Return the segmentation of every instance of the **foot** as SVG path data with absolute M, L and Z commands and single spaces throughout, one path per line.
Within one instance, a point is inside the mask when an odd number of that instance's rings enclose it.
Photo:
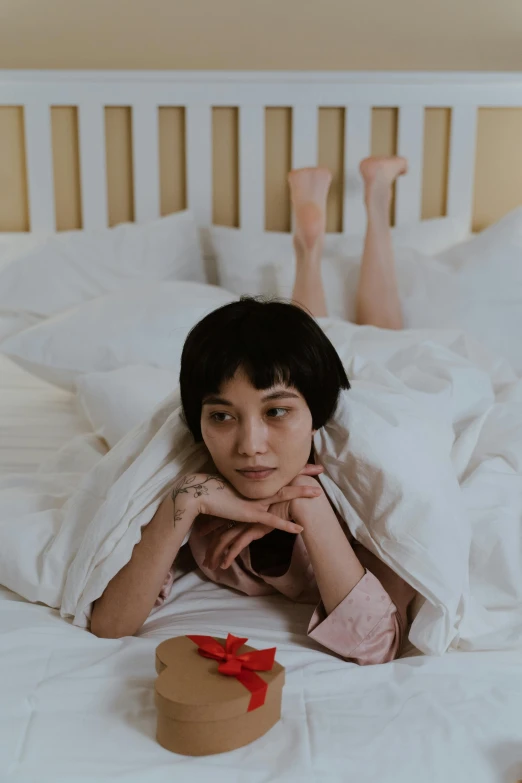
M 326 168 L 315 167 L 292 170 L 288 176 L 292 204 L 295 216 L 294 233 L 294 242 L 300 249 L 309 251 L 313 249 L 324 234 L 326 226 L 326 206 L 328 193 L 332 177 L 331 172 Z
M 394 182 L 398 177 L 407 173 L 408 163 L 406 158 L 397 156 L 372 156 L 361 161 L 360 166 L 360 171 L 364 181 L 365 187 L 365 200 L 367 205 L 376 201 L 382 202 L 383 200 L 389 202 L 391 198 L 391 189 Z

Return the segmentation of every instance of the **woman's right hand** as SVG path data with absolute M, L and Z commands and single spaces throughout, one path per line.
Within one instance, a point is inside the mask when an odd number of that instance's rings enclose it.
M 268 498 L 253 500 L 242 497 L 222 476 L 202 473 L 195 473 L 186 475 L 178 481 L 171 493 L 174 507 L 174 524 L 181 522 L 191 522 L 200 514 L 218 517 L 233 521 L 255 524 L 261 523 L 271 528 L 276 528 L 293 533 L 301 533 L 303 528 L 293 522 L 268 511 L 270 505 L 300 498 L 312 498 L 322 494 L 320 487 L 292 485 L 283 486 L 275 495 Z

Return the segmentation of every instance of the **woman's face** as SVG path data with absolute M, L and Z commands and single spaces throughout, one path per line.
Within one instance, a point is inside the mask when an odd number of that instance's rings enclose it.
M 203 401 L 201 417 L 201 429 L 204 442 L 219 473 L 234 486 L 239 493 L 248 498 L 259 499 L 270 497 L 294 478 L 306 464 L 310 455 L 313 434 L 311 413 L 303 396 L 294 388 L 279 384 L 269 389 L 257 390 L 239 367 L 233 379 L 222 385 L 218 395 L 208 395 Z M 269 468 L 269 471 L 249 474 L 247 468 Z

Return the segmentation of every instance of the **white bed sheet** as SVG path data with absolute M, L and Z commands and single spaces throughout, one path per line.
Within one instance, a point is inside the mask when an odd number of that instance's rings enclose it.
M 167 604 L 149 618 L 138 636 L 121 640 L 101 640 L 63 620 L 54 609 L 28 603 L 0 587 L 0 783 L 75 783 L 115 781 L 161 783 L 174 780 L 251 781 L 324 781 L 469 783 L 512 783 L 522 777 L 522 652 L 456 653 L 433 659 L 407 651 L 405 657 L 390 664 L 361 668 L 330 655 L 305 636 L 311 607 L 295 605 L 281 597 L 248 598 L 209 583 L 195 572 L 179 580 Z M 228 631 L 248 637 L 256 647 L 278 645 L 277 658 L 287 669 L 282 722 L 258 742 L 234 752 L 206 758 L 187 758 L 164 751 L 155 741 L 154 649 L 163 638 L 188 632 L 222 635 Z M 2 358 L 0 366 L 0 470 L 34 472 L 40 461 L 73 436 L 89 429 L 77 415 L 70 395 L 35 379 Z

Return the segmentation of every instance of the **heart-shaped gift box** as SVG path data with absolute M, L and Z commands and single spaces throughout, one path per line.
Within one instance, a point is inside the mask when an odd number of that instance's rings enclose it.
M 198 756 L 229 751 L 243 746 L 262 736 L 280 719 L 282 694 L 285 676 L 283 667 L 274 660 L 275 649 L 257 650 L 245 644 L 246 640 L 229 635 L 226 639 L 208 636 L 180 636 L 163 641 L 156 649 L 156 669 L 158 676 L 155 686 L 155 702 L 157 709 L 157 740 L 166 749 L 180 754 Z

